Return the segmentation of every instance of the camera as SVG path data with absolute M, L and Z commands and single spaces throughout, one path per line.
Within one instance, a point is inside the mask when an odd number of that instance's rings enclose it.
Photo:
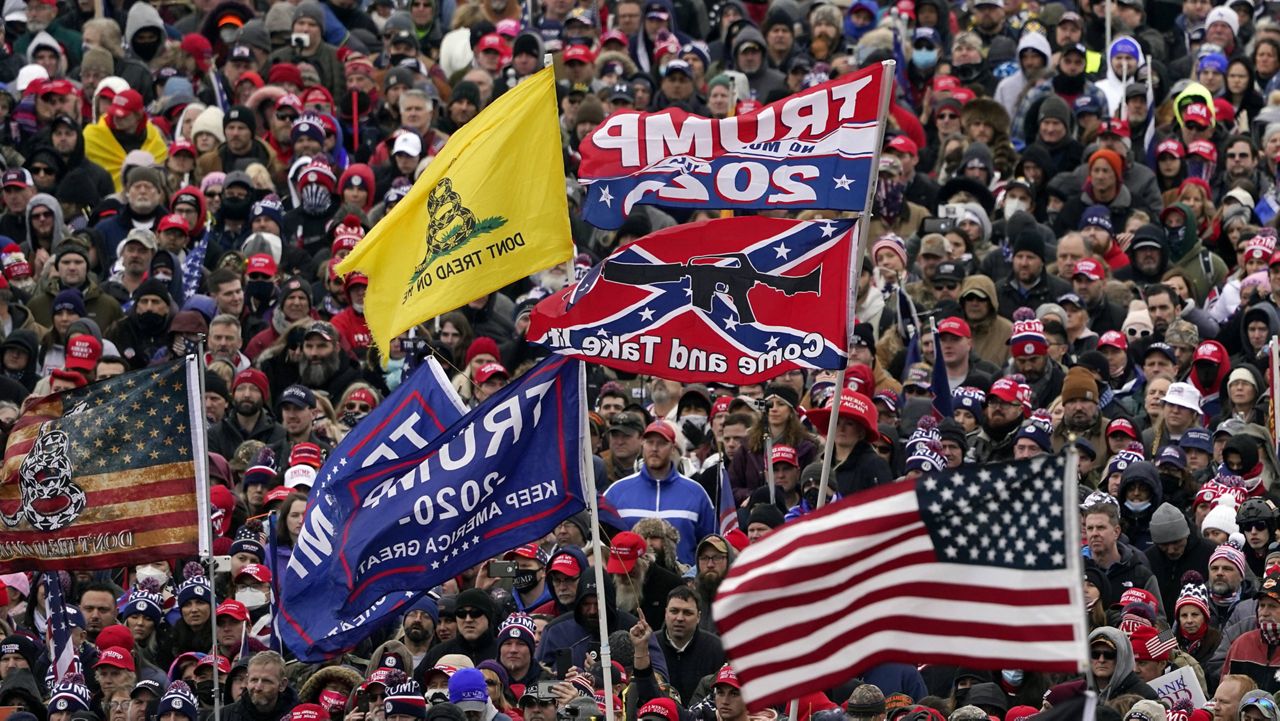
M 310 36 L 305 33 L 292 33 L 290 37 L 290 44 L 292 47 L 301 49 L 309 47 L 310 43 Z
M 949 217 L 931 217 L 923 219 L 920 232 L 923 234 L 930 234 L 934 233 L 941 234 L 945 234 L 952 231 L 956 227 L 956 223 L 954 219 Z

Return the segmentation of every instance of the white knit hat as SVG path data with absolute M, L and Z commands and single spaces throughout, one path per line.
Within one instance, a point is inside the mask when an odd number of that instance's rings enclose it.
M 1233 498 L 1225 495 L 1216 502 L 1201 523 L 1201 533 L 1210 528 L 1219 530 L 1229 535 L 1239 533 L 1239 527 L 1236 521 L 1237 509 Z

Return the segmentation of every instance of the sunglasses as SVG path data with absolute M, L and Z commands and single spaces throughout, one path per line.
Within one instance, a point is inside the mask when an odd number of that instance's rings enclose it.
M 1267 530 L 1267 524 L 1262 521 L 1247 521 L 1238 524 L 1242 532 Z
M 1198 132 L 1202 132 L 1208 129 L 1208 126 L 1197 123 L 1187 122 L 1186 127 L 1190 130 Z
M 1249 159 L 1251 156 L 1251 154 L 1247 152 L 1241 152 L 1237 153 L 1228 153 L 1227 156 L 1230 159 Z
M 1117 658 L 1117 652 L 1113 650 L 1101 649 L 1091 649 L 1091 655 L 1092 659 L 1099 660 L 1097 659 L 1114 660 Z
M 51 211 L 45 211 L 43 212 L 37 212 L 31 214 L 31 218 L 34 220 L 52 219 L 54 215 Z
M 456 619 L 476 619 L 485 618 L 486 616 L 483 612 L 478 609 L 469 608 L 467 609 L 458 609 L 455 613 Z
M 43 166 L 34 166 L 28 169 L 34 175 L 54 175 L 55 171 L 51 167 Z
M 951 291 L 955 290 L 959 287 L 959 283 L 953 282 L 934 282 L 933 287 L 934 291 L 943 290 Z
M 221 191 L 205 191 L 204 194 L 205 197 L 210 199 L 223 197 Z
M 292 122 L 298 119 L 299 115 L 298 113 L 286 112 L 277 112 L 275 115 L 276 119 L 283 122 Z
M 1151 335 L 1152 331 L 1145 329 L 1129 328 L 1126 333 L 1130 337 L 1138 337 L 1145 338 Z
M 955 113 L 939 113 L 936 117 L 940 120 L 954 120 L 959 119 L 959 115 Z
M 344 406 L 344 410 L 351 412 L 366 413 L 371 412 L 371 406 L 367 404 L 350 402 Z

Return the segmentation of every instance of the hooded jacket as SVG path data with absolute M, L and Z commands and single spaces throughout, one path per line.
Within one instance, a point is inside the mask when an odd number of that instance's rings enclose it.
M 591 567 L 585 552 L 581 547 L 570 545 L 559 547 L 548 559 L 548 569 L 557 557 L 563 555 L 569 555 L 575 559 L 582 574 L 589 573 Z M 558 616 L 572 612 L 572 608 L 561 604 L 555 594 L 551 592 L 551 597 L 547 602 L 532 610 L 530 614 L 545 614 L 553 616 Z
M 45 721 L 47 717 L 46 707 L 42 701 L 42 694 L 33 674 L 36 669 L 18 668 L 10 671 L 8 675 L 0 685 L 0 701 L 11 706 L 15 698 L 20 699 L 28 712 L 34 713 L 39 721 Z M 41 671 L 42 678 L 45 673 Z
M 366 678 L 376 670 L 375 664 L 385 656 L 394 655 L 399 658 L 399 668 L 407 673 L 411 673 L 413 669 L 413 658 L 408 648 L 402 642 L 395 640 L 388 640 L 375 648 L 369 657 L 370 661 L 366 673 Z
M 785 76 L 777 70 L 770 68 L 767 61 L 762 59 L 760 68 L 752 73 L 745 73 L 753 96 L 758 102 L 765 103 L 776 92 L 788 92 Z M 735 66 L 741 47 L 748 42 L 757 43 L 762 49 L 767 47 L 762 34 L 754 27 L 748 26 L 740 30 L 734 39 L 732 53 Z
M 1104 685 L 1100 685 L 1099 680 L 1093 673 L 1091 668 L 1087 673 L 1086 680 L 1090 689 L 1098 692 L 1100 701 L 1107 701 L 1129 693 L 1137 694 L 1146 699 L 1156 700 L 1157 696 L 1151 687 L 1140 680 L 1134 671 L 1135 666 L 1132 647 L 1127 636 L 1117 628 L 1110 626 L 1096 628 L 1089 636 L 1090 645 L 1100 639 L 1104 639 L 1117 650 L 1113 674 Z
M 1269 303 L 1257 303 L 1244 310 L 1240 324 L 1240 352 L 1232 357 L 1232 368 L 1237 367 L 1242 364 L 1247 364 L 1265 375 L 1268 363 L 1266 354 L 1259 358 L 1257 351 L 1250 345 L 1247 332 L 1248 326 L 1252 321 L 1261 320 L 1268 325 L 1268 339 L 1280 333 L 1280 313 L 1275 306 Z M 1260 380 L 1259 386 L 1260 392 L 1266 390 L 1266 385 Z
M 979 291 L 989 299 L 991 307 L 990 313 L 986 318 L 976 321 L 966 319 L 972 332 L 972 349 L 979 358 L 1001 368 L 1009 357 L 1008 342 L 1012 332 L 1012 323 L 1007 319 L 999 315 L 999 297 L 993 281 L 983 274 L 966 277 L 962 284 L 959 297 L 963 299 L 966 294 L 972 291 Z
M 1120 514 L 1123 528 L 1130 543 L 1138 549 L 1144 551 L 1152 546 L 1149 525 L 1153 514 L 1163 501 L 1163 485 L 1153 464 L 1143 461 L 1133 463 L 1124 470 L 1119 490 Z M 1126 499 L 1128 489 L 1136 485 L 1147 487 L 1149 497 L 1146 506 L 1135 510 Z
M 19 348 L 27 352 L 28 358 L 27 366 L 21 371 L 2 370 L 0 373 L 22 384 L 29 392 L 33 390 L 39 379 L 37 371 L 39 344 L 36 325 L 30 321 L 31 315 L 21 306 L 11 302 L 10 307 L 11 317 L 18 309 L 27 316 L 29 327 L 22 327 L 12 332 L 3 342 L 6 346 L 11 345 Z M 15 326 L 17 326 L 17 319 L 15 315 Z
M 1039 76 L 1030 79 L 1020 67 L 1018 71 L 1000 81 L 994 95 L 995 102 L 1005 109 L 1016 108 L 1034 81 L 1038 80 Z M 1047 73 L 1052 66 L 1053 55 L 1048 38 L 1040 33 L 1023 33 L 1018 43 L 1014 62 L 1018 62 L 1024 50 L 1032 50 L 1041 54 L 1046 59 L 1041 74 Z
M 31 212 L 38 207 L 46 207 L 54 213 L 54 225 L 51 238 L 47 247 L 39 246 L 52 254 L 66 237 L 66 228 L 61 205 L 52 195 L 45 193 L 37 193 L 27 202 L 24 221 L 24 227 L 28 241 L 20 246 L 23 252 L 28 258 L 33 258 L 35 251 L 39 249 L 31 231 Z
M 1217 286 L 1226 278 L 1227 272 L 1226 264 L 1218 255 L 1207 250 L 1198 237 L 1197 226 L 1197 219 L 1193 210 L 1184 203 L 1176 203 L 1169 207 L 1178 209 L 1184 214 L 1186 221 L 1180 231 L 1168 231 L 1170 252 L 1173 266 L 1179 268 L 1189 276 L 1197 305 L 1203 306 L 1210 291 Z
M 1141 46 L 1133 37 L 1125 36 L 1119 36 L 1112 41 L 1108 49 L 1106 64 L 1106 77 L 1096 83 L 1104 93 L 1107 100 L 1107 114 L 1111 117 L 1122 117 L 1121 110 L 1125 100 L 1125 87 L 1130 83 L 1135 81 L 1136 76 L 1121 77 L 1116 74 L 1111 61 L 1118 54 L 1122 53 L 1136 56 L 1135 70 L 1146 64 L 1146 58 Z
M 588 653 L 599 648 L 600 641 L 598 621 L 588 618 L 583 611 L 583 603 L 589 597 L 598 597 L 594 574 L 585 572 L 579 576 L 577 596 L 573 613 L 560 616 L 548 623 L 543 632 L 533 657 L 534 662 L 554 669 L 557 652 L 566 649 L 570 650 L 573 664 L 582 669 Z M 617 609 L 611 575 L 605 574 L 604 579 L 604 602 L 597 602 L 598 613 L 604 613 L 609 630 L 630 629 L 638 620 L 635 616 Z M 652 667 L 665 678 L 669 676 L 665 658 L 654 634 L 648 643 Z

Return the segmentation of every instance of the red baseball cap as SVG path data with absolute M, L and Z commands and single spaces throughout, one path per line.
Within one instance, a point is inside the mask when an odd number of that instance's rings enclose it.
M 1072 276 L 1083 275 L 1090 280 L 1095 281 L 1102 280 L 1105 276 L 1105 271 L 1100 262 L 1092 258 L 1083 258 L 1076 261 L 1073 268 Z
M 1194 140 L 1187 147 L 1187 154 L 1197 156 L 1216 163 L 1218 156 L 1217 148 L 1212 142 L 1205 140 Z
M 629 40 L 625 34 L 620 31 L 615 29 L 611 29 L 603 34 L 600 39 L 600 43 L 602 46 L 610 42 L 618 42 L 625 48 L 629 47 Z
M 932 81 L 932 89 L 936 92 L 946 92 L 955 91 L 963 86 L 957 77 L 949 75 L 936 75 Z
M 516 558 L 525 558 L 541 562 L 544 560 L 542 553 L 536 544 L 525 544 L 507 552 L 503 556 L 504 560 L 513 560 Z
M 134 660 L 131 654 L 124 648 L 118 646 L 114 646 L 103 650 L 100 652 L 98 661 L 95 663 L 94 668 L 100 668 L 106 666 L 122 669 L 134 673 L 136 669 Z
M 673 428 L 667 423 L 663 421 L 654 421 L 647 426 L 644 430 L 642 437 L 654 433 L 658 434 L 668 441 L 675 442 L 675 433 Z
M 188 223 L 182 215 L 175 213 L 171 213 L 163 217 L 160 221 L 158 227 L 157 232 L 163 232 L 170 229 L 180 229 L 184 234 L 189 233 L 190 228 Z
M 1026 413 L 1031 388 L 1025 384 L 1008 377 L 1002 377 L 992 384 L 988 394 L 997 398 L 1008 404 L 1022 404 Z
M 727 395 L 718 397 L 714 402 L 709 417 L 710 419 L 714 419 L 718 415 L 728 411 L 734 399 Z
M 261 564 L 252 563 L 244 565 L 236 575 L 236 581 L 245 576 L 249 577 L 260 583 L 269 583 L 272 578 L 270 570 L 267 566 Z
M 233 599 L 222 601 L 217 607 L 215 617 L 227 616 L 243 622 L 248 620 L 248 612 L 246 607 L 243 603 Z
M 130 88 L 115 95 L 111 102 L 110 112 L 113 117 L 117 118 L 121 118 L 134 113 L 141 113 L 144 109 L 144 102 L 142 97 L 139 92 Z
M 259 253 L 251 256 L 247 259 L 245 272 L 246 276 L 250 274 L 262 274 L 270 276 L 274 276 L 278 269 L 278 265 L 271 255 L 264 253 Z
M 1097 135 L 1109 134 L 1116 135 L 1123 138 L 1131 138 L 1131 130 L 1128 121 L 1121 119 L 1109 119 L 1101 123 Z
M 318 469 L 323 465 L 324 455 L 323 451 L 317 444 L 308 442 L 303 442 L 295 445 L 290 452 L 289 461 L 289 466 L 300 465 L 308 465 Z
M 1182 143 L 1177 138 L 1168 138 L 1158 143 L 1156 153 L 1157 157 L 1166 154 L 1170 154 L 1178 158 L 1184 157 L 1186 152 Z
M 196 663 L 197 668 L 205 666 L 212 666 L 216 663 L 219 674 L 229 674 L 231 670 L 231 664 L 229 659 L 224 656 L 218 655 L 207 655 Z
M 741 689 L 741 684 L 736 674 L 727 663 L 717 672 L 714 685 L 726 684 L 737 689 Z
M 478 53 L 489 50 L 503 54 L 507 54 L 507 45 L 504 37 L 496 32 L 485 34 L 478 42 L 474 52 Z
M 1213 116 L 1207 104 L 1198 102 L 1192 103 L 1184 108 L 1182 114 L 1182 118 L 1184 123 L 1196 122 L 1202 125 L 1212 127 L 1214 124 Z
M 572 578 L 577 578 L 582 572 L 581 566 L 577 560 L 571 554 L 563 553 L 556 556 L 552 561 L 548 570 L 561 573 Z
M 330 717 L 329 713 L 320 705 L 307 703 L 309 704 L 299 704 L 292 709 L 287 716 L 288 721 L 328 721 Z
M 1097 346 L 1100 349 L 1104 347 L 1112 347 L 1123 351 L 1127 351 L 1127 340 L 1124 334 L 1117 331 L 1112 330 L 1104 333 L 1098 341 Z
M 178 153 L 188 153 L 194 156 L 196 152 L 194 145 L 189 141 L 185 140 L 177 140 L 169 144 L 168 152 L 170 156 L 176 155 Z
M 67 344 L 66 351 L 65 368 L 72 370 L 93 370 L 103 351 L 102 343 L 93 336 L 86 334 L 75 335 Z
M 566 64 L 570 62 L 581 62 L 587 64 L 593 64 L 595 61 L 595 56 L 592 52 L 589 47 L 582 45 L 573 45 L 563 51 L 562 60 Z
M 1226 362 L 1227 360 L 1221 346 L 1215 342 L 1205 341 L 1199 344 L 1194 352 L 1193 362 L 1204 360 L 1219 364 Z
M 795 448 L 787 445 L 780 444 L 772 446 L 771 459 L 771 464 L 786 463 L 798 468 L 798 455 Z
M 1118 418 L 1113 420 L 1108 424 L 1105 435 L 1110 436 L 1116 434 L 1122 434 L 1134 440 L 1141 440 L 1140 436 L 1133 424 L 1129 420 L 1122 418 Z
M 270 490 L 266 495 L 264 499 L 264 504 L 268 504 L 273 502 L 285 500 L 293 491 L 286 486 L 281 485 Z
M 972 332 L 968 323 L 960 318 L 952 316 L 944 319 L 937 326 L 937 333 L 940 335 L 948 334 L 960 337 L 968 338 L 972 338 Z
M 680 716 L 675 701 L 669 698 L 663 697 L 661 698 L 656 698 L 643 705 L 637 713 L 637 718 L 643 718 L 647 716 L 655 717 L 667 721 L 679 721 Z
M 614 536 L 610 546 L 606 570 L 611 573 L 629 573 L 636 564 L 640 556 L 646 552 L 648 546 L 643 538 L 632 531 L 623 531 Z
M 475 371 L 475 383 L 482 384 L 495 376 L 501 375 L 505 378 L 509 379 L 510 375 L 506 368 L 500 363 L 486 363 Z
M 912 155 L 917 155 L 919 151 L 917 144 L 905 135 L 897 135 L 890 140 L 887 147 L 892 150 Z

